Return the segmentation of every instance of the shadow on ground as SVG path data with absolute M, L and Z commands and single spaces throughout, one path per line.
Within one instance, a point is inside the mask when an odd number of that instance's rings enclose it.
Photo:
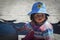
M 60 34 L 60 21 L 57 23 L 51 25 L 53 25 L 54 33 L 56 34 Z

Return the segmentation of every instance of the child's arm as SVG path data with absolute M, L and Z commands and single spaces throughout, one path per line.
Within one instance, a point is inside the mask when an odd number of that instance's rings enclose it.
M 23 31 L 27 29 L 24 27 L 20 28 L 15 28 L 19 31 Z
M 47 29 L 47 33 L 46 40 L 53 40 L 53 30 L 49 29 Z
M 51 24 L 50 23 L 46 33 L 47 35 L 46 36 L 46 40 L 53 40 L 53 28 Z
M 18 27 L 14 25 L 12 26 L 18 31 L 22 31 L 26 30 L 25 25 L 21 27 Z
M 19 28 L 14 26 L 14 28 L 18 31 L 24 31 L 25 30 L 30 31 L 31 29 L 27 27 L 27 25 L 22 26 L 24 27 Z
M 53 40 L 54 36 L 53 38 L 53 27 L 50 23 L 46 22 L 45 27 L 46 29 L 43 33 L 43 37 L 44 35 L 45 40 Z

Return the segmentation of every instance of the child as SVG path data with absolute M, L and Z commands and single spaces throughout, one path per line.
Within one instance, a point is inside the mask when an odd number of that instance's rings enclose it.
M 51 24 L 47 22 L 47 21 L 49 14 L 47 14 L 45 4 L 41 2 L 37 2 L 33 5 L 32 10 L 28 15 L 30 16 L 31 22 L 25 24 L 23 28 L 19 29 L 20 31 L 25 30 L 29 31 L 28 32 L 24 39 L 22 40 L 52 40 L 53 38 L 53 29 Z

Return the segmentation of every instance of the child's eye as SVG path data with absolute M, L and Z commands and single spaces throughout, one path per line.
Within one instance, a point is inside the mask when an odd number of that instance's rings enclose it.
M 42 17 L 42 15 L 36 15 L 36 17 Z

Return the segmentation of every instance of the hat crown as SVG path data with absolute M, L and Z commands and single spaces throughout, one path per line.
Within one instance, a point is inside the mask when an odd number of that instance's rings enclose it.
M 32 10 L 36 9 L 40 9 L 42 7 L 43 3 L 41 2 L 36 2 L 38 3 L 34 3 L 32 7 Z

